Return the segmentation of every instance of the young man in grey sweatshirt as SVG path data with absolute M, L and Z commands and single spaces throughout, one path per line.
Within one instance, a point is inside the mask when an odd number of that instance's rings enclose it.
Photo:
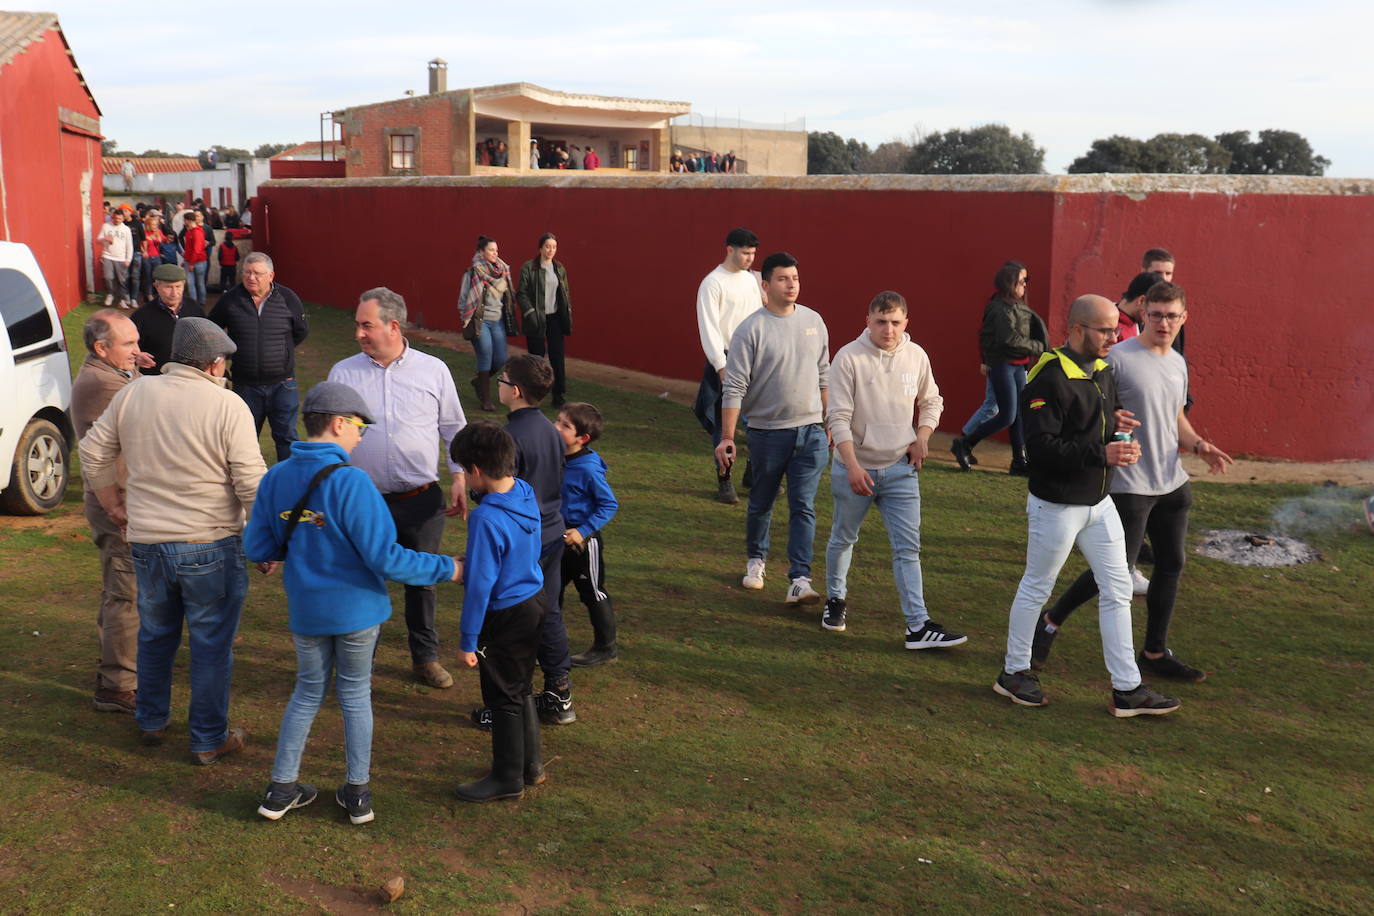
M 830 475 L 834 509 L 832 528 L 827 548 L 827 599 L 821 622 L 826 630 L 843 631 L 846 627 L 846 579 L 860 528 L 870 505 L 877 505 L 892 546 L 893 569 L 901 610 L 906 622 L 905 648 L 911 650 L 956 646 L 968 641 L 965 635 L 948 632 L 929 618 L 924 599 L 920 551 L 920 497 L 918 473 L 928 453 L 928 441 L 942 414 L 943 404 L 926 352 L 907 335 L 908 311 L 906 301 L 898 292 L 881 292 L 869 303 L 866 330 L 837 353 L 830 373 L 831 391 L 827 427 L 836 448 Z
M 754 475 L 748 502 L 746 538 L 747 559 L 744 588 L 762 589 L 772 510 L 783 476 L 787 479 L 789 514 L 788 560 L 790 585 L 785 598 L 787 604 L 817 604 L 821 597 L 811 588 L 811 565 L 815 527 L 814 498 L 826 459 L 828 445 L 823 423 L 826 408 L 829 364 L 828 331 L 819 313 L 797 303 L 800 284 L 796 258 L 781 252 L 767 256 L 761 267 L 766 306 L 745 318 L 736 329 L 729 344 L 722 403 L 721 439 L 714 452 L 722 476 L 727 472 L 735 457 L 734 433 L 741 413 L 748 417 L 747 438 Z

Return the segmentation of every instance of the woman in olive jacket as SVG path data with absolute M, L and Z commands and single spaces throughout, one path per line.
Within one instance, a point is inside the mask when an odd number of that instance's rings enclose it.
M 544 233 L 538 243 L 539 256 L 522 264 L 517 297 L 521 311 L 528 352 L 534 355 L 547 357 L 554 372 L 552 402 L 555 407 L 565 404 L 566 382 L 564 355 L 564 337 L 571 334 L 571 303 L 565 266 L 556 260 L 557 240 L 553 233 Z
M 1026 305 L 1027 271 L 1024 265 L 1016 261 L 1007 261 L 994 276 L 996 292 L 985 307 L 979 343 L 983 362 L 988 368 L 987 377 L 997 400 L 998 413 L 980 424 L 970 432 L 953 440 L 951 449 L 962 470 L 969 470 L 973 463 L 972 450 L 983 439 L 1009 426 L 1013 455 L 1010 473 L 1022 475 L 1027 473 L 1026 453 L 1020 411 L 1021 393 L 1025 386 L 1027 370 L 1047 348 L 1047 331 L 1043 321 Z

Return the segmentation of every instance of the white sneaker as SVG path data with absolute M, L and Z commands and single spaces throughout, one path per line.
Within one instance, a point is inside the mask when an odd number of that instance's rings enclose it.
M 113 301 L 113 294 L 108 292 L 105 298 L 104 306 L 108 308 L 112 305 Z
M 810 577 L 797 577 L 792 579 L 784 603 L 791 605 L 814 605 L 820 603 L 820 595 L 812 589 Z
M 1131 572 L 1133 587 L 1133 594 L 1136 596 L 1142 596 L 1147 594 L 1150 582 L 1138 569 L 1132 567 Z
M 746 571 L 742 581 L 742 586 L 747 589 L 757 590 L 762 589 L 764 585 L 765 561 L 761 558 L 749 558 L 747 562 Z

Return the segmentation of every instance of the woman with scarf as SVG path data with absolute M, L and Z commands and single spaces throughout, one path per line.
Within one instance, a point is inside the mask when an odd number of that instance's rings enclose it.
M 495 407 L 491 399 L 491 378 L 499 372 L 506 362 L 507 337 L 518 334 L 515 317 L 514 294 L 510 267 L 498 257 L 498 245 L 494 239 L 482 235 L 478 240 L 471 267 L 465 272 L 460 289 L 458 305 L 464 338 L 473 343 L 477 359 L 477 374 L 471 381 L 482 411 L 494 411 Z
M 973 449 L 982 439 L 1009 427 L 1013 456 L 1009 473 L 1022 476 L 1027 474 L 1026 454 L 1019 408 L 1021 393 L 1026 384 L 1027 371 L 1047 348 L 1047 332 L 1044 323 L 1026 304 L 1028 274 L 1024 265 L 1013 260 L 1005 263 L 994 276 L 995 293 L 985 307 L 980 338 L 983 365 L 988 366 L 987 379 L 996 398 L 997 413 L 984 420 L 969 432 L 953 440 L 951 450 L 962 470 L 968 471 L 974 463 Z

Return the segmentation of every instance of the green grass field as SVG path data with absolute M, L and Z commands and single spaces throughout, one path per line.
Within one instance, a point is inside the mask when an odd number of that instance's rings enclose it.
M 967 646 L 940 652 L 904 652 L 885 536 L 874 513 L 856 550 L 847 633 L 821 631 L 818 610 L 782 606 L 785 528 L 775 523 L 772 575 L 763 593 L 742 590 L 744 508 L 713 503 L 705 439 L 686 406 L 573 381 L 570 395 L 599 404 L 609 422 L 601 450 L 622 508 L 605 534 L 610 591 L 617 603 L 623 649 L 618 665 L 573 672 L 578 723 L 544 732 L 550 780 L 518 802 L 474 807 L 451 798 L 451 787 L 486 771 L 489 743 L 465 718 L 479 698 L 475 673 L 455 671 L 457 687 L 438 692 L 411 682 L 402 622 L 385 627 L 375 677 L 374 824 L 352 828 L 329 796 L 343 775 L 341 723 L 332 700 L 317 719 L 301 775 L 323 789 L 318 803 L 271 824 L 255 814 L 295 669 L 280 579 L 254 576 L 237 651 L 231 719 L 252 733 L 248 749 L 208 769 L 190 766 L 184 743 L 185 649 L 174 690 L 174 739 L 161 749 L 139 747 L 132 718 L 91 711 L 99 564 L 83 521 L 78 481 L 59 510 L 41 521 L 0 519 L 0 780 L 9 801 L 0 824 L 0 913 L 368 912 L 374 888 L 397 874 L 407 881 L 394 912 L 781 912 L 1367 912 L 1374 909 L 1370 681 L 1374 544 L 1352 498 L 1325 530 L 1308 533 L 1324 560 L 1306 567 L 1260 571 L 1191 557 L 1175 617 L 1174 649 L 1212 674 L 1203 685 L 1163 685 L 1184 703 L 1173 717 L 1115 720 L 1106 713 L 1108 687 L 1093 613 L 1080 612 L 1061 636 L 1043 680 L 1049 708 L 1016 708 L 990 690 L 1004 651 L 1006 615 L 1024 561 L 1024 480 L 988 473 L 960 474 L 941 461 L 923 471 L 926 594 L 935 619 L 970 636 Z M 1195 483 L 1194 527 L 1266 528 L 1276 507 L 1311 495 L 1305 487 Z M 311 308 L 312 332 L 299 357 L 303 390 L 354 349 L 348 314 Z M 442 585 L 440 630 L 452 659 L 461 591 Z M 591 632 L 570 588 L 569 628 L 574 652 L 586 647 Z M 451 364 L 467 407 L 471 355 L 432 350 Z M 829 526 L 828 476 L 818 500 L 817 581 Z M 68 339 L 78 344 L 86 307 L 67 316 Z M 450 523 L 444 549 L 460 550 L 464 525 Z M 1075 556 L 1060 582 L 1084 566 Z

